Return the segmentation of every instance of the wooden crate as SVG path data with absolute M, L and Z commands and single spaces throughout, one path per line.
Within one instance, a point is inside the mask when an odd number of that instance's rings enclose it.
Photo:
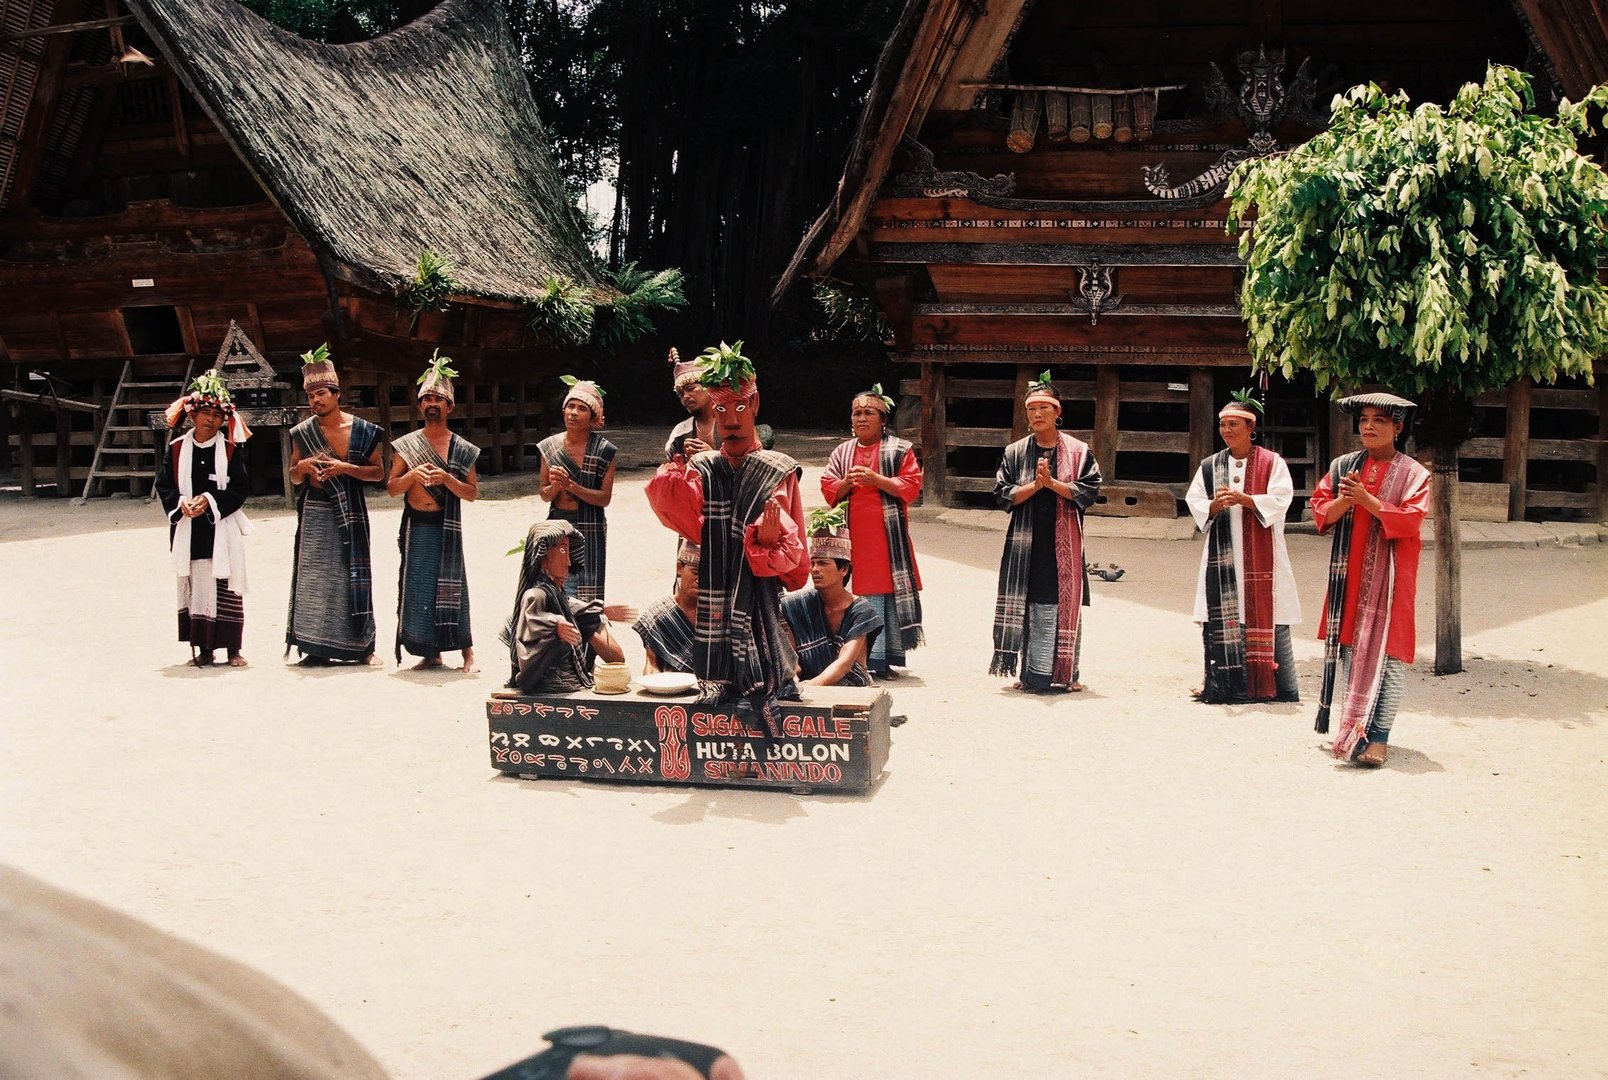
M 890 694 L 878 688 L 809 687 L 805 703 L 782 703 L 784 736 L 772 739 L 746 705 L 702 706 L 691 704 L 691 694 L 676 698 L 652 696 L 635 691 L 616 697 L 589 692 L 547 696 L 496 695 L 487 702 L 491 765 L 500 772 L 530 779 L 553 778 L 767 788 L 801 792 L 823 791 L 864 793 L 878 780 L 886 764 L 890 743 Z

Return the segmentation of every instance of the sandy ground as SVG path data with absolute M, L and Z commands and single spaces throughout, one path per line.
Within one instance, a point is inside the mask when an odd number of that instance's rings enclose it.
M 1605 1075 L 1608 1069 L 1608 801 L 1603 797 L 1608 740 L 1608 545 L 1465 553 L 1465 674 L 1431 677 L 1431 587 L 1420 596 L 1419 648 L 1386 770 L 1372 774 L 1332 763 L 1311 728 L 1312 706 L 1202 707 L 1186 699 L 1200 668 L 1198 632 L 1187 616 L 1199 548 L 1194 543 L 1099 539 L 1090 556 L 1127 567 L 1126 579 L 1094 585 L 1081 696 L 1026 700 L 984 675 L 1000 535 L 923 522 L 916 529 L 930 641 L 892 692 L 902 714 L 885 780 L 866 798 L 500 779 L 488 765 L 483 702 L 506 673 L 495 633 L 509 606 L 517 566 L 503 554 L 542 511 L 533 497 L 487 499 L 467 509 L 468 566 L 484 675 L 288 668 L 280 658 L 294 517 L 278 506 L 253 507 L 246 671 L 188 669 L 174 628 L 161 513 L 139 500 L 100 500 L 85 507 L 0 497 L 4 718 L 0 731 L 0 859 L 252 964 L 318 1002 L 401 1078 L 473 1078 L 535 1050 L 548 1026 L 591 1021 L 709 1041 L 732 1049 L 755 1079 L 862 1077 Z M 668 584 L 672 545 L 641 497 L 646 471 L 623 472 L 611 510 L 610 597 L 646 605 Z M 1290 542 L 1307 618 L 1297 633 L 1302 692 L 1315 699 L 1321 659 L 1315 629 L 1328 541 L 1297 535 Z M 394 630 L 397 508 L 382 495 L 372 499 L 382 639 Z M 812 442 L 806 493 L 816 491 L 823 438 Z

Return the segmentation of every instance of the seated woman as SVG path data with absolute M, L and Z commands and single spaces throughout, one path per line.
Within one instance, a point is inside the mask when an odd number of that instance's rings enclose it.
M 633 627 L 645 646 L 644 675 L 659 672 L 693 673 L 694 667 L 695 633 L 699 592 L 700 546 L 684 542 L 678 552 L 674 593 L 643 612 Z
M 593 687 L 592 666 L 598 658 L 611 662 L 623 661 L 623 652 L 612 634 L 611 620 L 633 621 L 637 612 L 625 605 L 606 605 L 600 600 L 583 601 L 566 596 L 563 588 L 572 568 L 579 569 L 585 560 L 585 541 L 572 522 L 550 518 L 531 526 L 524 543 L 524 557 L 514 608 L 501 636 L 510 649 L 511 675 L 507 685 L 526 694 L 564 693 Z
M 811 586 L 784 596 L 781 610 L 796 644 L 800 679 L 812 685 L 873 686 L 866 664 L 872 644 L 883 629 L 883 619 L 869 602 L 852 594 L 847 587 L 852 572 L 851 549 L 846 526 L 832 530 L 830 523 L 822 526 L 823 515 L 811 515 Z

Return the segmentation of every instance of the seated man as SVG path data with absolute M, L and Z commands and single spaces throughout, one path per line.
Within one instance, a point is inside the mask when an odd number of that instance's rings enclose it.
M 883 628 L 882 618 L 869 602 L 852 594 L 847 587 L 852 571 L 850 541 L 842 506 L 834 511 L 811 514 L 811 586 L 784 596 L 782 612 L 794 640 L 799 662 L 799 679 L 813 685 L 873 686 L 866 664 L 872 644 Z
M 592 667 L 597 658 L 620 663 L 624 654 L 612 633 L 611 620 L 634 621 L 636 611 L 624 605 L 605 605 L 600 600 L 583 601 L 565 596 L 564 584 L 572 567 L 584 565 L 585 541 L 572 523 L 561 519 L 548 519 L 531 526 L 524 544 L 524 557 L 515 604 L 501 638 L 510 646 L 511 674 L 508 686 L 527 694 L 564 693 L 593 687 Z
M 695 631 L 699 593 L 698 573 L 701 550 L 697 544 L 683 543 L 678 553 L 674 594 L 646 610 L 632 626 L 642 640 L 645 652 L 644 674 L 659 672 L 694 672 Z

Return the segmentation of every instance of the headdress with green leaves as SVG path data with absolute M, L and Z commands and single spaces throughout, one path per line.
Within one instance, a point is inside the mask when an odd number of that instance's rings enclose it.
M 1044 369 L 1036 380 L 1028 383 L 1025 395 L 1025 400 L 1030 401 L 1036 397 L 1050 400 L 1058 405 L 1060 400 L 1051 383 L 1051 373 L 1049 369 Z
M 1254 395 L 1254 391 L 1249 388 L 1232 392 L 1230 402 L 1219 411 L 1219 417 L 1236 415 L 1249 420 L 1254 424 L 1264 411 L 1264 406 Z
M 809 511 L 807 518 L 807 531 L 811 535 L 831 534 L 847 526 L 847 504 L 840 504 L 834 507 L 818 507 Z
M 339 380 L 330 357 L 330 350 L 327 342 L 301 354 L 304 389 L 310 391 L 319 387 L 327 387 L 338 392 Z
M 852 545 L 847 526 L 847 508 L 844 503 L 832 508 L 816 508 L 808 514 L 808 532 L 810 536 L 810 550 L 812 558 L 824 558 L 852 562 Z
M 733 390 L 739 390 L 746 384 L 756 379 L 756 372 L 753 362 L 740 352 L 744 343 L 740 340 L 730 345 L 723 341 L 719 345 L 709 347 L 700 354 L 698 361 L 701 369 L 700 380 L 705 386 L 712 389 L 724 385 Z
M 427 392 L 434 392 L 445 398 L 451 403 L 455 403 L 455 396 L 451 380 L 460 374 L 451 367 L 451 358 L 440 354 L 439 347 L 433 351 L 427 370 L 416 380 L 419 387 L 418 396 L 422 397 Z
M 883 392 L 882 383 L 875 383 L 868 391 L 863 391 L 855 396 L 855 400 L 868 398 L 881 403 L 883 412 L 891 414 L 896 406 L 893 399 Z
M 606 392 L 594 381 L 580 379 L 572 375 L 562 375 L 559 380 L 569 388 L 563 400 L 565 406 L 571 400 L 577 400 L 586 405 L 593 415 L 594 426 L 601 426 L 604 421 L 604 409 L 603 398 Z
M 207 406 L 218 408 L 226 412 L 232 411 L 232 397 L 222 377 L 215 368 L 195 377 L 188 388 L 188 395 L 192 404 L 186 407 L 188 412 L 198 407 Z

